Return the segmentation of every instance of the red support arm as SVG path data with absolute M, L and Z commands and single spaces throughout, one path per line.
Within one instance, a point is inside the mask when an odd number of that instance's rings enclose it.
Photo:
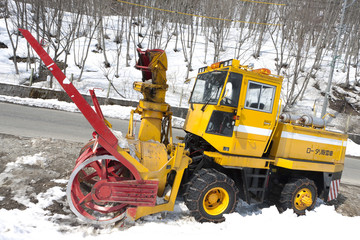
M 104 121 L 92 108 L 60 69 L 32 35 L 28 30 L 23 29 L 19 29 L 19 30 L 39 56 L 47 67 L 63 88 L 68 95 L 76 105 L 97 133 L 99 136 L 99 143 L 110 153 L 120 161 L 132 172 L 136 179 L 141 178 L 136 168 L 123 157 L 117 150 L 118 145 L 118 141 L 114 134 L 109 130 Z
M 96 112 L 103 121 L 105 119 L 102 112 L 98 101 L 96 97 L 95 90 L 91 89 L 89 90 L 93 103 L 93 104 L 95 108 Z
M 20 29 L 20 31 L 42 60 L 46 66 L 54 76 L 66 92 L 82 113 L 98 134 L 106 140 L 111 146 L 116 148 L 118 141 L 116 137 L 112 133 L 105 124 L 103 120 L 96 113 L 86 101 L 61 70 L 55 63 L 47 53 L 41 46 L 28 30 Z

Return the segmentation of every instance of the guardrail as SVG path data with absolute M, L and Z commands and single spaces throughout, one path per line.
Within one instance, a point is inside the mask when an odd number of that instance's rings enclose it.
M 13 85 L 4 83 L 0 83 L 0 95 L 13 96 L 25 98 L 29 98 L 52 99 L 56 99 L 60 101 L 73 102 L 67 94 L 63 91 L 50 89 L 30 87 L 29 86 Z M 135 101 L 119 99 L 101 97 L 97 97 L 100 105 L 115 105 L 136 107 L 138 105 L 138 101 Z M 172 107 L 171 108 L 174 116 L 182 118 L 185 118 L 187 113 L 187 108 Z M 91 96 L 89 95 L 81 94 L 89 104 L 92 104 Z

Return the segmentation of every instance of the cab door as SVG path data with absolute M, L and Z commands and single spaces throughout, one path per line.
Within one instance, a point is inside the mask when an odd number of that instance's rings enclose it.
M 278 106 L 275 102 L 277 103 L 280 88 L 277 84 L 273 84 L 253 78 L 249 78 L 244 81 L 245 94 L 244 93 L 239 106 L 234 129 L 235 135 L 234 148 L 237 154 L 259 157 L 263 155 L 265 149 L 275 125 L 276 117 Z

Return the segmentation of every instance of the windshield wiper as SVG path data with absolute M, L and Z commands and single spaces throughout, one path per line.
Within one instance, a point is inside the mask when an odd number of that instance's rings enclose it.
M 215 92 L 215 95 L 216 96 L 219 90 L 219 87 L 216 92 L 216 94 L 215 91 L 209 98 L 209 99 L 204 105 L 201 109 L 202 112 L 203 110 L 203 113 L 206 107 L 213 98 L 213 97 Z

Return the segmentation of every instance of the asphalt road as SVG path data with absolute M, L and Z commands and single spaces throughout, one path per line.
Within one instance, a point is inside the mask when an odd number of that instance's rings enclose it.
M 5 103 L 0 103 L 0 132 L 3 133 L 19 136 L 32 137 L 44 137 L 79 142 L 85 142 L 91 138 L 92 128 L 82 114 L 48 109 L 31 107 L 20 105 Z
M 341 180 L 344 184 L 345 183 L 353 185 L 360 185 L 360 158 L 358 158 L 346 156 L 344 167 L 344 169 Z
M 77 142 L 86 142 L 93 137 L 92 136 L 93 129 L 84 116 L 80 113 L 75 113 L 49 109 L 32 107 L 8 103 L 0 102 L 0 133 L 9 134 L 17 136 L 34 137 L 46 137 L 56 139 L 60 139 Z M 113 129 L 122 132 L 124 136 L 128 129 L 128 120 L 123 120 L 111 118 L 106 119 L 113 125 Z M 184 136 L 184 131 L 180 129 L 173 129 L 174 142 L 176 136 Z
M 35 137 L 44 137 L 67 140 L 77 142 L 86 142 L 93 137 L 92 136 L 93 129 L 81 113 L 74 113 L 62 111 L 41 108 L 37 108 L 7 103 L 0 102 L 0 133 L 11 134 L 16 136 Z M 350 157 L 346 157 L 345 161 L 345 165 L 341 182 L 356 185 L 360 185 L 360 158 Z M 128 126 L 128 120 L 110 119 L 109 120 L 113 126 L 113 129 L 121 131 L 125 136 Z M 173 129 L 173 136 L 184 136 L 184 131 L 180 129 Z

